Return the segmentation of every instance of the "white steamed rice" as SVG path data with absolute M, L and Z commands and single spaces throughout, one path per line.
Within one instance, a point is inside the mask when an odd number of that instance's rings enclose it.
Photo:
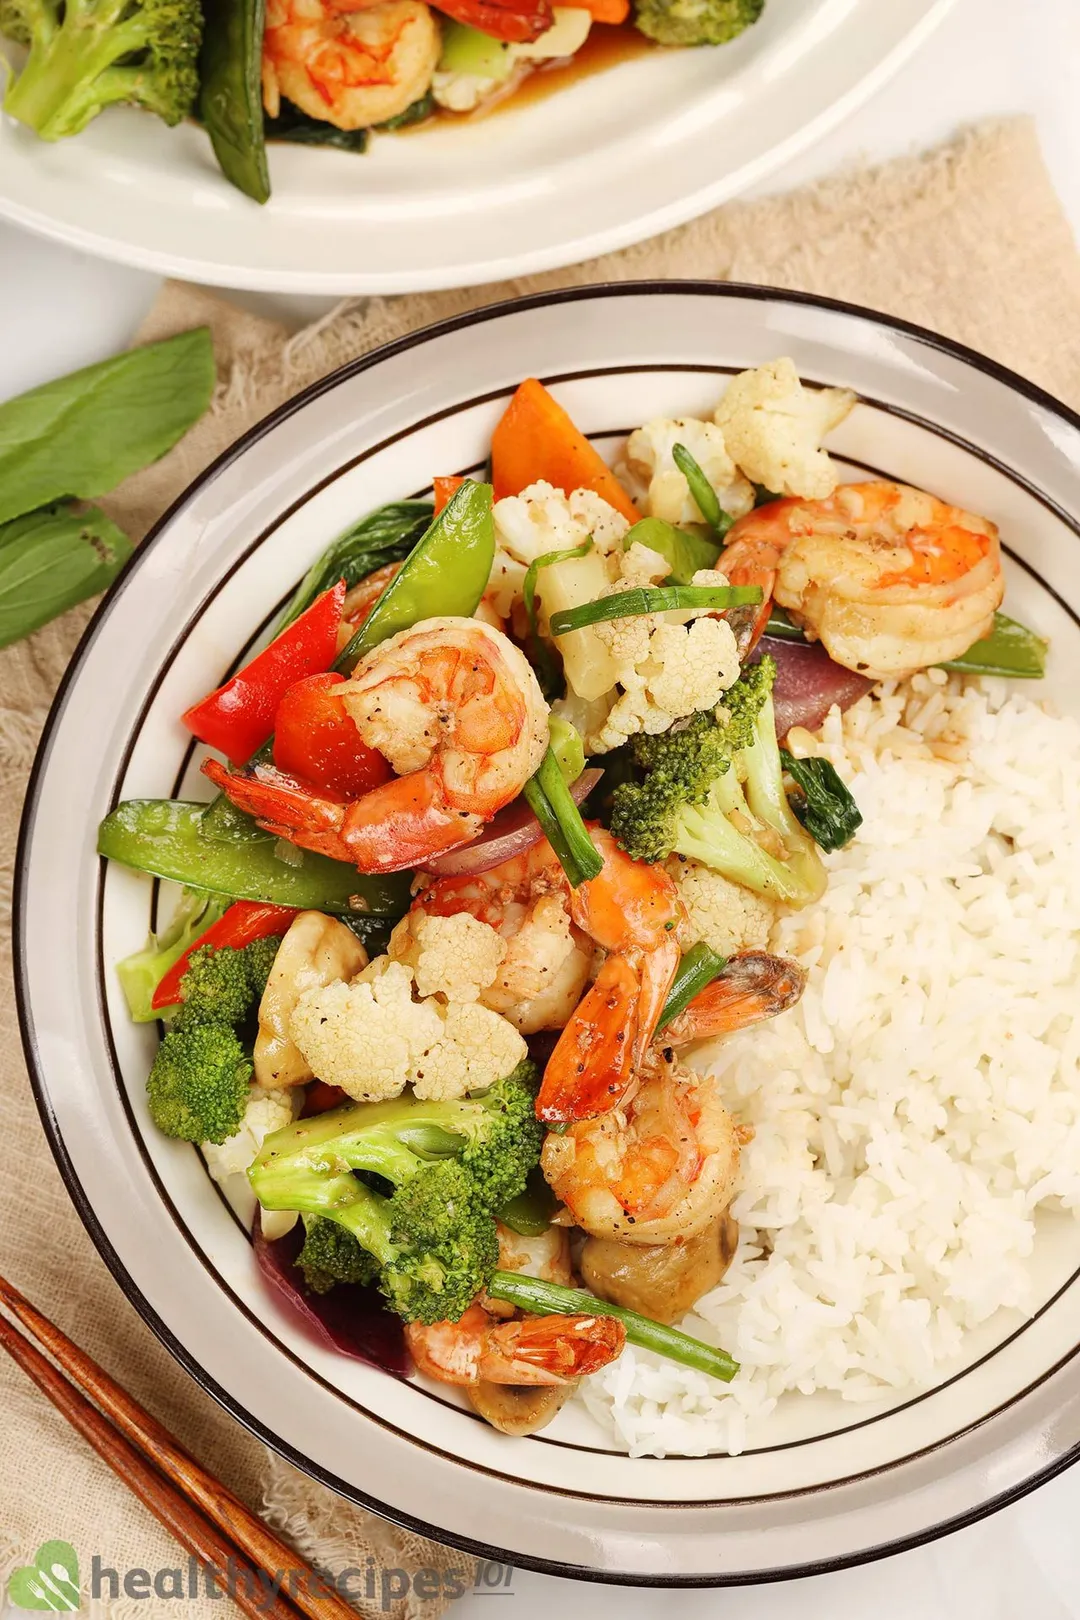
M 743 1368 L 731 1386 L 633 1349 L 584 1385 L 579 1397 L 619 1447 L 639 1456 L 741 1450 L 785 1392 L 829 1390 L 857 1403 L 934 1381 L 963 1351 L 965 1334 L 1002 1307 L 1033 1308 L 1030 1266 L 1039 1208 L 1080 1211 L 1080 728 L 997 682 L 971 683 L 930 670 L 829 717 L 817 743 L 800 733 L 804 748 L 826 753 L 851 787 L 865 819 L 855 842 L 827 860 L 831 884 L 821 902 L 778 923 L 772 945 L 810 968 L 808 988 L 798 1007 L 769 1024 L 717 1044 L 701 1056 L 736 1118 L 754 1126 L 733 1211 L 743 1228 L 738 1256 L 720 1286 L 700 1301 L 685 1327 L 730 1349 Z

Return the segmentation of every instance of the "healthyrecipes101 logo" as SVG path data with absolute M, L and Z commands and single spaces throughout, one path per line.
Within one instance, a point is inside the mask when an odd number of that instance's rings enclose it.
M 409 1570 L 379 1566 L 370 1556 L 362 1567 L 353 1565 L 335 1573 L 300 1567 L 272 1571 L 254 1570 L 230 1558 L 220 1567 L 189 1558 L 186 1568 L 171 1565 L 153 1572 L 143 1566 L 119 1572 L 95 1554 L 91 1561 L 89 1588 L 90 1600 L 148 1602 L 157 1616 L 161 1603 L 173 1599 L 232 1599 L 242 1592 L 256 1608 L 270 1610 L 281 1593 L 294 1599 L 301 1594 L 316 1599 L 334 1596 L 370 1610 L 386 1612 L 412 1595 L 419 1599 L 452 1601 L 468 1594 L 510 1593 L 513 1571 L 509 1565 L 481 1560 L 471 1568 L 439 1569 L 431 1567 Z M 7 1583 L 7 1605 L 0 1609 L 0 1618 L 24 1611 L 75 1612 L 82 1607 L 79 1562 L 72 1544 L 57 1539 L 44 1542 L 29 1565 L 14 1570 Z

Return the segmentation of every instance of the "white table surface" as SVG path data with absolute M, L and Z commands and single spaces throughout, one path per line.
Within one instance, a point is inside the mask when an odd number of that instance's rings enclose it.
M 684 1593 L 587 1587 L 516 1571 L 507 1620 L 545 1620 L 565 1601 L 568 1613 L 584 1606 L 593 1620 L 645 1620 L 662 1612 L 672 1620 L 818 1620 L 861 1620 L 872 1613 L 876 1620 L 1016 1620 L 1080 1620 L 1080 1470 L 1075 1470 L 988 1521 L 918 1551 L 838 1574 L 762 1587 Z M 949 134 L 959 123 L 1014 112 L 1034 114 L 1052 175 L 1075 231 L 1080 237 L 1080 0 L 961 0 L 918 57 L 867 106 L 816 148 L 772 177 L 768 189 L 785 189 L 857 159 L 877 159 L 915 150 Z M 0 223 L 0 399 L 112 352 L 127 342 L 157 290 L 156 277 L 93 260 Z M 328 301 L 260 298 L 257 306 L 299 318 L 322 312 Z M 453 1606 L 453 1620 L 492 1620 L 486 1596 L 467 1596 Z

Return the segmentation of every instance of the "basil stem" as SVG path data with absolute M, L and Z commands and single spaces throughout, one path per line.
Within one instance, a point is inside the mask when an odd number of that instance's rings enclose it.
M 628 1342 L 709 1374 L 729 1383 L 739 1370 L 739 1364 L 724 1350 L 715 1348 L 681 1331 L 622 1307 L 605 1302 L 582 1290 L 568 1288 L 517 1272 L 495 1271 L 486 1291 L 493 1297 L 538 1315 L 599 1315 L 613 1317 L 624 1323 Z
M 657 1025 L 657 1035 L 697 997 L 724 970 L 728 959 L 719 955 L 703 942 L 699 942 L 683 955 Z
M 674 610 L 702 608 L 718 611 L 762 602 L 762 592 L 759 586 L 676 586 L 638 587 L 555 613 L 550 618 L 551 634 L 556 637 L 598 622 Z

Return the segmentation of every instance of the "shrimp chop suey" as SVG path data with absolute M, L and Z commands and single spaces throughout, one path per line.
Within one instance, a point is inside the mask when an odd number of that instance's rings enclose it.
M 1080 787 L 1076 728 L 1022 697 L 1015 682 L 1043 675 L 1047 643 L 1000 611 L 1005 589 L 996 523 L 924 490 L 881 480 L 844 482 L 822 442 L 856 404 L 850 392 L 807 389 L 783 358 L 732 379 L 711 418 L 654 419 L 631 434 L 613 471 L 536 379 L 521 384 L 492 436 L 490 483 L 438 475 L 432 502 L 400 501 L 364 517 L 313 564 L 262 652 L 184 713 L 217 796 L 210 802 L 126 801 L 101 824 L 102 854 L 180 886 L 169 927 L 118 968 L 133 1018 L 164 1025 L 146 1089 L 150 1116 L 163 1133 L 196 1145 L 228 1194 L 255 1193 L 255 1249 L 268 1281 L 343 1351 L 450 1385 L 506 1434 L 535 1432 L 575 1393 L 618 1445 L 638 1455 L 738 1449 L 786 1391 L 828 1388 L 859 1401 L 930 1381 L 998 1307 L 1027 1305 L 1025 1267 L 1038 1207 L 1080 1205 L 1075 905 L 1041 901 L 1080 879 L 1070 808 Z

